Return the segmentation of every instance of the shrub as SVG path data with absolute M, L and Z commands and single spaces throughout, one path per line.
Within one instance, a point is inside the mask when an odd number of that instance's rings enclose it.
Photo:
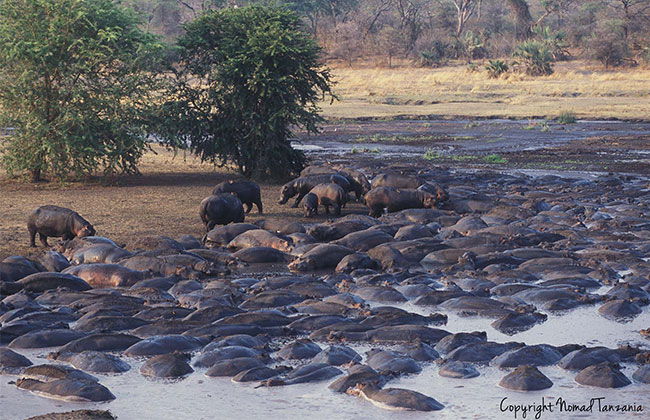
M 482 159 L 487 163 L 496 163 L 498 164 L 507 163 L 507 160 L 501 156 L 497 154 L 491 154 L 486 156 Z
M 427 149 L 423 156 L 424 159 L 427 160 L 431 161 L 433 160 L 437 160 L 441 157 L 439 153 L 436 151 L 432 149 Z
M 557 122 L 560 124 L 571 124 L 576 123 L 577 119 L 575 113 L 571 111 L 561 111 L 557 118 Z
M 422 51 L 419 53 L 418 64 L 423 67 L 438 67 L 445 64 L 447 60 L 447 51 L 448 45 L 441 41 L 436 40 L 432 44 L 428 50 Z
M 489 65 L 485 67 L 488 72 L 488 76 L 491 78 L 496 78 L 500 77 L 504 73 L 508 72 L 509 68 L 506 62 L 502 60 L 489 60 Z
M 611 32 L 605 31 L 598 31 L 590 40 L 588 45 L 590 54 L 592 58 L 601 62 L 606 68 L 619 66 L 623 63 L 629 54 L 627 43 L 622 38 L 616 31 Z
M 526 74 L 533 76 L 549 75 L 553 73 L 552 65 L 553 61 L 552 53 L 546 44 L 536 41 L 526 41 L 517 45 L 513 56 L 521 60 L 525 68 Z

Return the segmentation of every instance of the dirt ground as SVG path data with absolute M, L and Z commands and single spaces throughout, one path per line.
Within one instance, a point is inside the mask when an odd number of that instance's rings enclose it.
M 381 121 L 347 120 L 329 122 L 320 136 L 298 137 L 296 145 L 304 149 L 313 162 L 344 162 L 350 166 L 376 172 L 406 164 L 413 164 L 422 169 L 433 166 L 444 166 L 460 169 L 493 169 L 501 171 L 534 169 L 546 171 L 601 172 L 617 172 L 650 175 L 650 123 L 610 122 L 584 122 L 563 126 L 550 121 L 472 120 L 443 121 L 394 119 Z M 229 168 L 216 168 L 189 156 L 178 155 L 154 145 L 153 150 L 145 155 L 140 166 L 141 176 L 123 176 L 115 182 L 95 179 L 80 183 L 44 183 L 33 185 L 17 182 L 0 173 L 0 260 L 10 255 L 37 256 L 43 248 L 29 248 L 26 218 L 29 212 L 40 205 L 52 204 L 74 209 L 94 225 L 98 234 L 124 244 L 144 235 L 163 235 L 175 238 L 186 233 L 200 238 L 205 232 L 198 214 L 199 202 L 208 196 L 217 183 L 237 177 Z M 322 214 L 313 219 L 303 219 L 301 210 L 277 203 L 282 182 L 258 181 L 261 187 L 265 215 L 259 216 L 254 209 L 245 219 L 253 222 L 262 218 L 280 218 L 312 223 L 328 218 Z M 343 213 L 365 213 L 367 209 L 359 203 L 349 203 Z

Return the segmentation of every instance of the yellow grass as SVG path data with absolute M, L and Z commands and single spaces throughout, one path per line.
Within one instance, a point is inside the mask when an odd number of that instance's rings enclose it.
M 361 68 L 332 64 L 332 73 L 337 83 L 335 90 L 341 100 L 332 105 L 322 103 L 323 115 L 327 117 L 387 117 L 404 114 L 411 115 L 439 115 L 445 117 L 536 117 L 553 118 L 563 111 L 573 111 L 581 118 L 649 119 L 650 113 L 650 69 L 627 69 L 607 71 L 584 62 L 556 63 L 554 74 L 546 77 L 535 77 L 511 73 L 499 79 L 489 79 L 483 65 L 479 65 L 477 71 L 472 72 L 464 65 L 451 66 L 434 69 L 405 66 L 390 68 Z

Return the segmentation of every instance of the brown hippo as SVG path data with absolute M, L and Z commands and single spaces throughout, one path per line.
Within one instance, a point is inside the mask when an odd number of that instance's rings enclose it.
M 240 234 L 228 243 L 227 248 L 237 250 L 258 246 L 274 248 L 283 252 L 289 252 L 292 247 L 292 243 L 290 239 L 282 235 L 278 235 L 268 231 L 260 229 L 246 231 Z
M 438 202 L 438 197 L 430 193 L 424 191 L 412 189 L 400 189 L 389 187 L 374 188 L 367 193 L 364 198 L 366 206 L 370 209 L 369 216 L 378 217 L 383 213 L 385 207 L 389 213 L 412 208 L 434 208 Z
M 200 205 L 200 217 L 206 227 L 207 233 L 217 225 L 225 225 L 231 223 L 242 223 L 244 220 L 244 212 L 242 203 L 237 196 L 230 194 L 223 193 L 213 195 L 204 199 Z
M 304 217 L 311 217 L 318 214 L 318 210 L 319 200 L 318 196 L 316 194 L 309 192 L 304 198 L 303 206 L 304 212 Z
M 415 189 L 421 186 L 424 182 L 417 178 L 398 174 L 394 173 L 381 173 L 371 180 L 371 188 L 373 189 L 381 187 L 403 188 L 408 189 Z
M 345 177 L 338 174 L 321 174 L 319 175 L 314 175 L 302 176 L 287 183 L 282 187 L 280 200 L 277 202 L 280 204 L 284 204 L 292 197 L 297 195 L 296 200 L 291 207 L 296 208 L 302 199 L 316 186 L 323 183 L 334 183 L 340 186 L 346 195 L 351 189 L 350 183 Z
M 341 214 L 341 207 L 343 207 L 347 201 L 347 195 L 342 187 L 334 183 L 325 183 L 315 186 L 309 193 L 318 196 L 318 204 L 324 205 L 326 214 L 329 214 L 329 208 L 331 205 L 334 209 L 334 214 L 338 216 Z
M 252 209 L 253 204 L 256 205 L 259 214 L 263 214 L 260 189 L 259 185 L 251 181 L 243 179 L 238 180 L 231 180 L 218 184 L 215 188 L 212 193 L 214 195 L 221 193 L 231 193 L 237 196 L 243 204 L 247 205 L 246 213 L 249 213 Z
M 359 201 L 362 196 L 370 190 L 370 183 L 362 172 L 339 165 L 333 166 L 322 166 L 310 165 L 301 171 L 300 176 L 306 176 L 320 174 L 337 174 L 345 177 L 350 183 L 353 192 L 354 191 L 358 201 Z
M 131 286 L 140 280 L 153 277 L 153 274 L 149 271 L 137 271 L 115 264 L 82 264 L 77 266 L 72 266 L 64 270 L 63 274 L 70 274 L 78 277 L 84 280 L 91 286 L 95 288 L 127 287 Z
M 30 236 L 30 246 L 35 248 L 35 237 L 37 232 L 44 247 L 49 246 L 47 242 L 47 237 L 63 237 L 64 240 L 70 240 L 76 237 L 80 238 L 95 235 L 95 230 L 93 226 L 76 212 L 67 208 L 51 205 L 45 205 L 37 208 L 30 213 L 27 220 L 27 226 Z

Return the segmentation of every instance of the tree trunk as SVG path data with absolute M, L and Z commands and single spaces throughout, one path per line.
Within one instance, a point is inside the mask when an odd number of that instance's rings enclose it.
M 530 13 L 528 5 L 525 0 L 505 0 L 514 15 L 516 27 L 516 38 L 519 40 L 525 40 L 531 38 L 533 34 L 532 29 L 532 23 L 533 25 L 532 17 Z
M 32 183 L 36 183 L 41 181 L 42 180 L 41 175 L 41 168 L 39 167 L 40 168 L 32 169 L 30 172 L 30 179 Z

